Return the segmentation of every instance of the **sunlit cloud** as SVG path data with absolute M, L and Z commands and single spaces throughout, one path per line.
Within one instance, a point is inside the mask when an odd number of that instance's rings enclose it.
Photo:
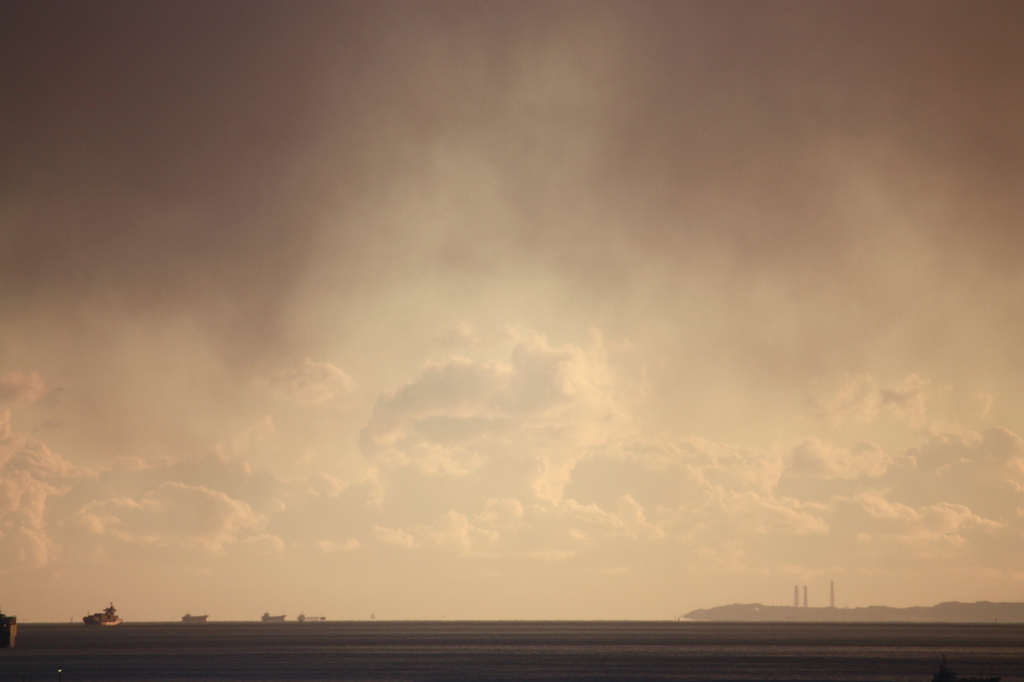
M 473 324 L 467 321 L 462 321 L 442 336 L 438 341 L 445 346 L 471 346 L 479 344 L 481 340 Z
M 225 545 L 260 537 L 265 535 L 266 518 L 256 513 L 245 503 L 203 486 L 190 486 L 170 481 L 136 499 L 99 500 L 88 503 L 72 517 L 72 521 L 86 533 L 129 544 L 165 546 L 170 548 L 197 547 L 216 552 L 224 549 Z
M 868 442 L 859 442 L 850 450 L 834 447 L 815 438 L 811 438 L 798 443 L 789 452 L 789 472 L 826 478 L 852 478 L 864 476 L 877 478 L 883 476 L 894 463 L 894 458 L 883 451 L 878 445 Z
M 316 544 L 324 553 L 347 552 L 359 549 L 362 545 L 356 538 L 350 538 L 343 542 L 336 542 L 329 540 L 322 540 Z
M 841 426 L 850 423 L 868 423 L 874 421 L 883 411 L 918 428 L 926 426 L 928 411 L 949 388 L 945 386 L 938 386 L 929 380 L 916 375 L 911 375 L 890 386 L 880 386 L 870 375 L 849 376 L 844 385 L 830 398 L 824 402 L 819 413 L 822 418 L 834 426 Z
M 489 361 L 483 362 L 457 357 L 430 362 L 417 379 L 381 396 L 361 437 L 363 453 L 386 470 L 410 465 L 430 475 L 464 475 L 504 460 L 526 460 L 534 462 L 537 473 L 530 484 L 537 497 L 556 501 L 569 480 L 574 463 L 608 440 L 627 421 L 622 399 L 599 338 L 587 349 L 569 344 L 554 347 L 540 334 L 516 330 L 511 333 L 516 342 L 510 362 Z
M 315 362 L 307 357 L 302 361 L 273 375 L 269 381 L 274 391 L 281 399 L 292 401 L 301 405 L 313 407 L 322 406 L 348 398 L 355 389 L 355 381 L 341 369 L 327 362 Z
M 39 441 L 19 435 L 7 436 L 0 441 L 0 551 L 11 560 L 3 564 L 7 568 L 22 565 L 41 567 L 50 563 L 59 552 L 59 546 L 53 541 L 46 517 L 48 501 L 65 492 L 77 481 L 94 476 L 92 472 L 75 466 Z

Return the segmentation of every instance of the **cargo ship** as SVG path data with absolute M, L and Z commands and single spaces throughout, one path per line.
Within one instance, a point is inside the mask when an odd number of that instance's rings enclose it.
M 304 613 L 300 613 L 296 620 L 300 623 L 309 622 L 319 622 L 326 621 L 326 617 L 322 616 L 305 616 Z
M 7 616 L 0 611 L 0 648 L 10 647 L 14 647 L 17 631 L 17 621 L 15 616 Z
M 121 618 L 116 615 L 116 610 L 112 603 L 104 611 L 83 617 L 83 622 L 87 625 L 91 625 L 114 626 L 122 623 Z
M 285 615 L 273 616 L 270 615 L 269 612 L 265 612 L 261 618 L 261 621 L 265 623 L 278 622 L 284 622 L 286 617 Z
M 207 622 L 208 615 L 193 615 L 186 613 L 181 619 L 182 622 L 187 623 L 192 623 Z

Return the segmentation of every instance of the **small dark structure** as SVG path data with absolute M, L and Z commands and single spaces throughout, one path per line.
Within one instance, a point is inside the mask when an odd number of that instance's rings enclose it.
M 17 621 L 15 616 L 7 616 L 0 611 L 0 648 L 9 647 L 14 647 L 15 645 L 17 630 Z
M 959 677 L 951 668 L 947 667 L 945 656 L 943 656 L 942 662 L 937 673 L 933 677 L 933 682 L 1000 682 L 1001 677 Z

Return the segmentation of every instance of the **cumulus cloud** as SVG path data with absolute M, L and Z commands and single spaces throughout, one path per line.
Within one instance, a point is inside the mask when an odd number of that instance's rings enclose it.
M 109 538 L 122 543 L 145 546 L 193 548 L 197 547 L 216 552 L 233 543 L 258 539 L 265 536 L 266 517 L 254 512 L 247 504 L 204 486 L 196 486 L 173 482 L 166 482 L 136 499 L 126 498 L 93 501 L 87 504 L 73 516 L 72 523 L 90 535 Z
M 515 556 L 548 559 L 556 557 L 564 559 L 586 552 L 599 551 L 607 543 L 621 540 L 636 541 L 664 537 L 664 530 L 649 520 L 643 507 L 628 494 L 618 498 L 614 511 L 604 510 L 594 503 L 582 504 L 573 499 L 539 500 L 526 504 L 514 499 L 489 499 L 478 512 L 467 514 L 451 509 L 429 523 L 415 523 L 400 527 L 375 526 L 373 534 L 384 543 L 409 549 L 436 547 L 452 549 L 465 556 Z
M 345 490 L 349 487 L 349 483 L 336 476 L 326 472 L 316 472 L 309 477 L 308 486 L 308 491 L 314 495 L 321 495 L 332 498 L 339 496 Z
M 440 344 L 446 346 L 472 346 L 480 343 L 480 338 L 473 324 L 467 321 L 462 321 L 438 339 Z
M 586 556 L 612 558 L 628 542 L 641 554 L 657 543 L 685 549 L 692 570 L 701 570 L 696 562 L 735 572 L 808 568 L 824 561 L 847 562 L 851 570 L 883 570 L 887 562 L 908 561 L 900 552 L 943 559 L 964 567 L 975 566 L 977 549 L 1024 530 L 1024 518 L 1013 511 L 1024 507 L 1024 444 L 1014 432 L 996 427 L 977 432 L 957 423 L 931 420 L 929 412 L 948 389 L 916 374 L 887 387 L 864 375 L 850 379 L 822 415 L 830 426 L 866 425 L 887 414 L 893 418 L 886 428 L 918 443 L 911 447 L 892 449 L 867 439 L 807 435 L 761 448 L 697 437 L 671 438 L 641 432 L 634 412 L 603 353 L 570 345 L 555 346 L 536 333 L 512 329 L 509 333 L 516 345 L 508 362 L 450 358 L 429 363 L 415 380 L 382 395 L 362 436 L 363 451 L 375 464 L 383 487 L 396 482 L 407 472 L 401 497 L 382 498 L 381 513 L 399 512 L 372 530 L 378 542 L 413 550 L 446 549 L 462 556 L 511 556 L 565 560 Z M 529 485 L 496 487 L 497 464 L 530 463 L 527 467 L 502 469 Z M 414 499 L 421 510 L 448 504 L 429 521 L 399 518 Z M 836 547 L 871 546 L 854 560 L 842 558 Z M 991 551 L 1006 556 L 997 543 Z
M 318 548 L 325 553 L 348 552 L 358 549 L 363 545 L 355 538 L 350 538 L 342 542 L 337 542 L 330 540 L 322 540 L 317 543 Z
M 881 447 L 873 443 L 862 441 L 850 449 L 841 448 L 814 438 L 807 438 L 795 445 L 788 453 L 788 472 L 796 474 L 801 474 L 825 478 L 846 478 L 869 477 L 876 478 L 884 476 L 894 463 L 894 458 L 883 451 Z
M 916 423 L 922 413 L 908 404 L 924 405 L 929 401 L 909 398 L 898 406 L 916 416 L 899 419 L 922 443 L 892 454 L 876 443 L 864 440 L 845 447 L 815 436 L 804 437 L 787 446 L 760 450 L 700 439 L 621 439 L 605 446 L 575 468 L 567 495 L 579 499 L 610 500 L 624 493 L 657 511 L 657 526 L 694 553 L 730 570 L 750 570 L 766 562 L 780 561 L 783 546 L 790 561 L 813 563 L 822 560 L 814 538 L 830 537 L 837 547 L 847 542 L 878 542 L 880 549 L 861 564 L 836 556 L 835 560 L 877 569 L 887 560 L 908 561 L 893 553 L 912 550 L 925 557 L 940 552 L 947 560 L 973 567 L 979 547 L 985 547 L 991 565 L 1009 556 L 1006 546 L 990 545 L 1000 533 L 1023 533 L 1024 525 L 1013 511 L 1024 505 L 1024 442 L 1004 427 L 975 432 L 965 428 L 919 430 Z M 929 381 L 908 382 L 908 393 L 919 396 Z M 878 390 L 879 408 L 886 404 Z
M 676 463 L 692 471 L 699 480 L 713 486 L 733 490 L 769 490 L 776 484 L 784 466 L 782 458 L 773 450 L 763 450 L 692 437 L 684 440 L 668 443 L 662 447 L 675 451 Z
M 919 506 L 912 506 L 888 499 L 879 492 L 865 492 L 848 501 L 838 501 L 835 511 L 837 522 L 855 529 L 859 543 L 869 543 L 865 550 L 874 555 L 913 552 L 903 558 L 917 561 L 940 557 L 950 559 L 957 557 L 972 563 L 980 557 L 969 549 L 984 542 L 985 537 L 1007 529 L 1007 522 L 984 518 L 965 505 L 942 502 Z M 984 560 L 991 565 L 1003 563 L 999 557 L 991 556 Z
M 464 555 L 481 554 L 481 545 L 497 539 L 497 532 L 473 525 L 466 515 L 455 510 L 450 510 L 432 523 L 422 524 L 415 524 L 408 528 L 387 528 L 378 526 L 374 526 L 374 535 L 384 543 L 411 549 L 425 547 L 439 547 L 452 549 Z
M 969 568 L 982 548 L 999 554 L 1001 543 L 1024 532 L 1024 455 L 1020 436 L 1000 426 L 977 431 L 956 424 L 917 428 L 936 392 L 924 378 L 903 382 L 890 396 L 866 379 L 857 381 L 844 412 L 863 415 L 888 409 L 918 444 L 893 453 L 874 442 L 809 435 L 764 448 L 694 437 L 672 438 L 640 433 L 636 415 L 598 337 L 587 346 L 553 344 L 535 332 L 510 329 L 511 351 L 506 361 L 451 357 L 429 362 L 411 381 L 381 395 L 359 438 L 370 468 L 369 483 L 360 486 L 328 470 L 283 480 L 253 468 L 239 457 L 278 434 L 273 417 L 257 419 L 215 457 L 140 462 L 140 466 L 117 466 L 92 478 L 37 442 L 14 434 L 0 441 L 0 543 L 25 566 L 43 566 L 61 555 L 73 561 L 111 551 L 169 561 L 185 555 L 198 559 L 302 547 L 327 561 L 355 552 L 376 552 L 388 546 L 431 557 L 449 553 L 466 559 L 509 558 L 526 561 L 595 561 L 618 570 L 661 552 L 680 552 L 679 563 L 694 571 L 763 571 L 783 565 L 809 570 L 823 561 L 840 561 L 832 547 L 844 543 L 865 550 L 846 563 L 850 570 L 874 570 L 906 553 Z M 1 412 L 0 421 L 9 432 L 10 414 Z M 304 407 L 322 405 L 319 399 L 297 403 Z
M 870 422 L 877 416 L 881 403 L 881 397 L 873 379 L 865 375 L 850 376 L 844 383 L 829 399 L 822 401 L 819 415 L 828 422 L 834 424 L 842 424 L 849 421 L 862 422 Z
M 815 533 L 828 533 L 829 527 L 823 516 L 824 508 L 820 505 L 802 502 L 794 499 L 771 495 L 762 495 L 752 491 L 741 493 L 729 492 L 720 499 L 720 509 L 726 513 L 722 517 L 739 521 L 742 526 L 742 530 L 765 534 L 791 533 L 799 535 Z
M 226 439 L 216 445 L 215 450 L 222 456 L 226 458 L 235 457 L 269 443 L 277 434 L 277 426 L 274 419 L 271 415 L 266 415 L 249 424 L 233 437 Z
M 501 532 L 515 532 L 521 530 L 525 525 L 523 504 L 517 499 L 491 499 L 486 502 L 483 509 L 474 516 L 474 522 L 482 527 Z
M 504 459 L 535 461 L 537 473 L 531 483 L 537 497 L 558 500 L 575 463 L 622 428 L 626 418 L 623 401 L 599 337 L 585 348 L 569 344 L 554 347 L 543 335 L 519 330 L 509 331 L 515 343 L 510 362 L 476 361 L 457 356 L 429 363 L 417 379 L 381 396 L 361 437 L 362 452 L 378 465 L 385 468 L 410 466 L 431 475 L 461 476 Z
M 994 401 L 994 397 L 986 392 L 977 391 L 971 394 L 971 398 L 975 402 L 980 417 L 985 418 L 990 415 Z
M 970 462 L 980 465 L 973 469 L 978 475 L 984 475 L 995 468 L 1014 467 L 1024 456 L 1024 443 L 1018 435 L 1002 427 L 992 427 L 982 432 L 978 432 L 962 429 L 933 433 L 922 445 L 907 449 L 907 454 L 913 456 L 923 471 L 945 470 L 958 462 Z
M 827 422 L 835 426 L 842 426 L 852 423 L 871 423 L 884 411 L 916 428 L 926 425 L 928 411 L 948 389 L 918 375 L 911 375 L 892 385 L 882 387 L 870 375 L 855 375 L 847 377 L 843 385 L 829 398 L 821 402 L 819 416 Z
M 0 440 L 0 554 L 13 559 L 4 565 L 44 566 L 52 560 L 58 549 L 50 536 L 46 516 L 48 504 L 52 498 L 66 492 L 74 481 L 93 475 L 89 471 L 76 467 L 39 441 L 15 434 Z
M 897 417 L 915 426 L 925 424 L 927 410 L 937 401 L 940 396 L 949 389 L 945 386 L 939 386 L 927 379 L 912 374 L 893 386 L 881 389 L 881 405 Z
M 305 357 L 301 362 L 280 371 L 269 379 L 275 393 L 281 398 L 304 406 L 317 407 L 335 403 L 348 397 L 355 389 L 355 382 L 349 375 L 339 368 L 329 362 L 317 362 Z
M 9 409 L 5 408 L 0 408 L 0 443 L 10 437 L 11 433 L 11 413 Z
M 775 448 L 759 449 L 693 437 L 675 440 L 645 437 L 620 439 L 599 450 L 582 466 L 586 469 L 597 468 L 605 470 L 603 475 L 588 478 L 619 480 L 620 484 L 662 489 L 658 493 L 659 503 L 665 501 L 664 481 L 670 481 L 679 495 L 692 499 L 719 494 L 724 492 L 769 494 L 776 486 L 786 467 L 786 460 L 781 450 Z M 619 461 L 632 469 L 632 474 L 622 470 Z M 580 486 L 574 484 L 574 494 L 581 494 Z
M 397 528 L 391 528 L 374 524 L 371 529 L 372 534 L 378 539 L 386 544 L 406 548 L 414 548 L 419 546 L 419 544 L 412 534 L 404 530 Z
M 979 432 L 963 428 L 930 434 L 921 444 L 907 449 L 904 453 L 916 463 L 913 469 L 895 472 L 884 481 L 892 497 L 920 506 L 942 502 L 962 505 L 986 517 L 995 519 L 1012 517 L 1010 511 L 1024 503 L 1024 447 L 1018 435 L 1004 428 L 992 427 Z

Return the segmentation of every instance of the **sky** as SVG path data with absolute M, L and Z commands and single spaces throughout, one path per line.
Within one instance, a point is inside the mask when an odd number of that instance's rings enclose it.
M 153 2 L 0 1 L 0 608 L 28 622 L 77 620 L 114 602 L 125 621 L 175 620 L 188 611 L 218 620 L 254 620 L 264 612 L 348 619 L 662 619 L 729 603 L 792 604 L 793 585 L 808 585 L 810 606 L 825 606 L 834 580 L 838 607 L 1024 600 L 1024 125 L 1024 5 L 1017 2 L 271 2 L 266 0 Z

